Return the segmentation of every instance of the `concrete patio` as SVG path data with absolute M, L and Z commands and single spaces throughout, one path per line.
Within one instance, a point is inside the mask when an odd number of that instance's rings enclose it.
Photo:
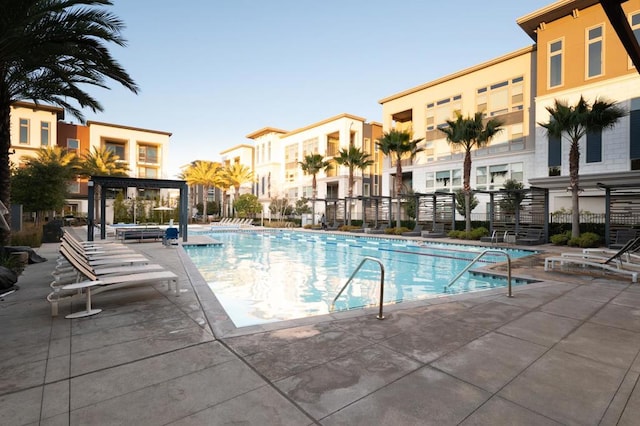
M 377 320 L 371 309 L 236 330 L 180 247 L 168 248 L 153 242 L 129 245 L 180 275 L 181 297 L 168 293 L 165 285 L 134 287 L 96 295 L 93 304 L 104 312 L 85 319 L 67 320 L 63 315 L 82 309 L 83 305 L 62 303 L 59 316 L 52 319 L 46 299 L 59 245 L 47 243 L 36 251 L 50 261 L 28 266 L 18 282 L 20 289 L 0 302 L 0 423 L 8 425 L 213 425 L 236 424 L 275 425 L 559 425 L 636 425 L 640 414 L 640 389 L 636 389 L 640 372 L 640 286 L 623 277 L 542 271 L 539 258 L 516 265 L 515 275 L 538 276 L 546 281 L 514 288 L 515 298 L 508 298 L 504 289 L 386 306 L 386 321 Z

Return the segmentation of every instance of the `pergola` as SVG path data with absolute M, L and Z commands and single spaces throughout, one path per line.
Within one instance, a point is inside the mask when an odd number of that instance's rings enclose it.
M 185 243 L 187 240 L 188 210 L 188 186 L 186 181 L 178 180 L 146 179 L 125 177 L 105 176 L 92 176 L 88 184 L 88 229 L 87 240 L 94 241 L 93 230 L 95 215 L 94 209 L 95 191 L 95 187 L 100 185 L 100 239 L 106 239 L 106 224 L 105 220 L 106 208 L 106 189 L 123 189 L 134 188 L 157 189 L 180 189 L 179 207 L 179 233 Z

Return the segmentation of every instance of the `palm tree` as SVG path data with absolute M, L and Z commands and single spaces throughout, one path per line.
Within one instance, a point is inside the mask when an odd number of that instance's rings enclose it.
M 447 141 L 453 145 L 461 145 L 465 151 L 463 167 L 463 189 L 465 200 L 465 212 L 466 232 L 471 232 L 471 193 L 470 180 L 472 163 L 471 156 L 471 151 L 474 147 L 479 148 L 485 146 L 498 133 L 502 130 L 503 122 L 497 119 L 491 119 L 485 122 L 482 112 L 476 112 L 473 117 L 463 117 L 460 113 L 456 111 L 456 121 L 446 120 L 447 127 L 439 128 L 446 136 Z
M 16 101 L 24 99 L 45 102 L 63 107 L 83 121 L 82 111 L 69 104 L 68 100 L 75 99 L 81 108 L 88 108 L 95 112 L 103 109 L 98 101 L 82 88 L 83 84 L 107 88 L 106 79 L 114 80 L 135 93 L 139 90 L 131 77 L 112 56 L 107 48 L 108 42 L 123 47 L 127 44 L 121 33 L 124 23 L 100 6 L 111 6 L 112 2 L 108 0 L 16 0 L 2 2 L 2 18 L 0 24 L 0 199 L 7 206 L 10 200 L 10 169 L 9 152 L 11 147 L 10 128 L 10 106 Z M 9 234 L 3 234 L 3 239 L 7 239 Z
M 393 129 L 388 132 L 384 132 L 382 137 L 376 144 L 384 155 L 391 157 L 392 165 L 395 160 L 396 172 L 395 178 L 396 188 L 396 196 L 398 199 L 397 208 L 396 227 L 401 227 L 401 197 L 403 186 L 402 163 L 402 159 L 407 158 L 414 159 L 416 155 L 425 149 L 417 145 L 424 139 L 422 138 L 412 140 L 410 132 Z
M 324 170 L 326 173 L 333 168 L 330 161 L 324 159 L 323 155 L 315 153 L 317 154 L 307 154 L 302 162 L 298 162 L 304 174 L 312 176 L 312 215 L 315 224 L 315 201 L 317 197 L 317 174 Z
M 363 170 L 370 166 L 374 163 L 369 154 L 365 153 L 359 148 L 351 144 L 348 148 L 344 148 L 339 151 L 338 156 L 334 157 L 335 162 L 339 165 L 348 167 L 349 172 L 348 181 L 348 198 L 353 197 L 354 175 L 354 170 L 356 169 Z M 351 219 L 350 202 L 349 205 L 348 225 L 351 225 Z
M 120 162 L 120 157 L 111 150 L 105 147 L 95 147 L 89 151 L 81 162 L 79 175 L 88 179 L 92 176 L 128 176 L 129 169 L 124 163 Z M 94 201 L 96 208 L 96 222 L 100 219 L 98 206 L 100 200 L 101 190 L 100 186 L 95 186 L 95 197 Z
M 243 184 L 253 182 L 254 180 L 254 175 L 252 171 L 247 167 L 243 165 L 238 163 L 234 163 L 226 167 L 224 173 L 224 180 L 228 184 L 227 188 L 234 187 L 234 202 L 239 199 L 240 193 L 240 188 Z
M 561 138 L 563 134 L 570 141 L 569 162 L 570 186 L 572 194 L 572 237 L 576 238 L 580 236 L 579 185 L 579 175 L 580 139 L 588 133 L 598 133 L 605 129 L 613 128 L 618 120 L 627 114 L 625 110 L 616 106 L 614 102 L 597 99 L 591 105 L 581 96 L 576 105 L 571 106 L 565 101 L 555 100 L 554 106 L 546 107 L 551 117 L 547 123 L 537 123 L 545 128 L 550 136 Z
M 217 180 L 217 176 L 222 166 L 220 163 L 216 162 L 201 160 L 196 160 L 191 163 L 183 173 L 179 177 L 187 182 L 188 185 L 192 187 L 199 185 L 203 187 L 203 222 L 208 215 L 207 204 L 208 193 L 211 187 L 215 186 Z

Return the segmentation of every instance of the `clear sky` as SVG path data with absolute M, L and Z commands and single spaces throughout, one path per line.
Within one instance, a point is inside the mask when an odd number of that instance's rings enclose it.
M 127 48 L 111 47 L 111 52 L 142 89 L 137 96 L 110 82 L 111 90 L 89 90 L 103 104 L 104 112 L 96 114 L 85 110 L 85 119 L 171 132 L 167 178 L 175 178 L 180 166 L 197 159 L 219 161 L 220 152 L 236 145 L 251 142 L 246 135 L 267 126 L 288 130 L 294 130 L 344 112 L 363 117 L 370 121 L 382 121 L 380 99 L 533 44 L 516 23 L 516 19 L 550 4 L 552 0 L 469 0 L 447 1 L 418 0 L 192 0 L 179 2 L 166 0 L 115 0 L 110 10 L 124 21 Z

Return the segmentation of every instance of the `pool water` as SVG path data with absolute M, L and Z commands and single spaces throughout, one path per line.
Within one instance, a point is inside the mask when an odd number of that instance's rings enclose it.
M 208 247 L 185 246 L 186 251 L 236 326 L 241 327 L 329 313 L 333 300 L 365 256 L 377 258 L 383 263 L 385 271 L 384 303 L 389 303 L 420 299 L 444 294 L 446 285 L 486 247 L 421 242 L 410 240 L 352 236 L 326 233 L 277 231 L 223 232 L 208 233 L 223 245 Z M 380 266 L 375 262 L 367 261 L 335 304 L 336 310 L 354 309 L 379 304 Z M 448 293 L 468 292 L 506 286 L 507 282 L 502 278 L 467 272 L 449 289 Z M 486 254 L 472 269 L 503 261 L 505 257 Z M 512 259 L 533 254 L 525 250 L 507 250 Z M 522 283 L 513 279 L 513 285 Z

